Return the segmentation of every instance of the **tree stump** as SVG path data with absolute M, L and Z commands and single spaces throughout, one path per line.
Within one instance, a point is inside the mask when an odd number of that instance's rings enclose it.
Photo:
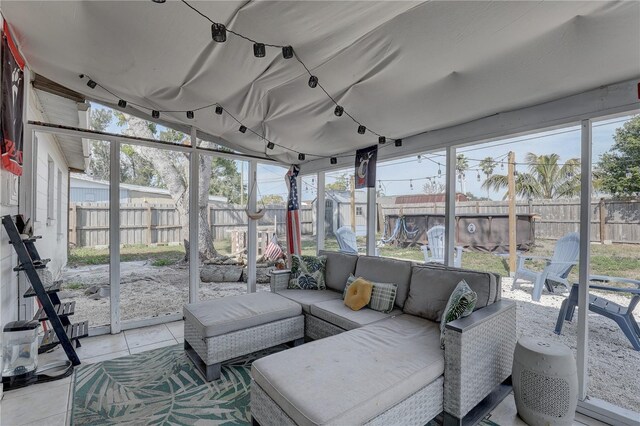
M 239 282 L 241 279 L 243 270 L 242 266 L 236 265 L 216 265 L 210 264 L 208 265 L 203 265 L 200 271 L 200 280 L 203 282 Z

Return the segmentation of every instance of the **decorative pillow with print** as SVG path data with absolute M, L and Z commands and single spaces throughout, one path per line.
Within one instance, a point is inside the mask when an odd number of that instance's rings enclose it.
M 319 256 L 293 255 L 291 269 L 290 278 L 288 286 L 289 289 L 322 290 L 326 289 L 325 279 L 326 261 L 326 256 Z
M 373 286 L 371 297 L 367 306 L 373 310 L 389 314 L 393 310 L 397 292 L 397 284 L 391 283 L 384 283 L 372 282 Z M 345 299 L 349 286 L 357 279 L 352 273 L 348 279 L 343 294 L 343 300 Z
M 461 280 L 451 294 L 446 306 L 440 323 L 441 335 L 441 348 L 444 348 L 445 327 L 447 323 L 463 317 L 469 316 L 473 311 L 477 301 L 477 293 L 472 290 L 468 285 L 465 280 Z

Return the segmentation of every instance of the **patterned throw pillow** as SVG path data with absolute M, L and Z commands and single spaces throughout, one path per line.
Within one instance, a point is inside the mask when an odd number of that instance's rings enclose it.
M 447 323 L 469 315 L 473 312 L 477 299 L 477 293 L 472 290 L 468 285 L 465 280 L 461 280 L 452 293 L 447 303 L 440 323 L 441 335 L 441 348 L 444 348 L 445 327 Z
M 321 290 L 326 289 L 325 278 L 326 260 L 326 256 L 306 256 L 292 255 L 292 261 L 291 272 L 288 287 L 290 289 Z
M 389 283 L 382 283 L 372 282 L 373 286 L 372 294 L 368 306 L 370 309 L 385 313 L 389 313 L 393 310 L 397 292 L 397 284 Z M 347 290 L 352 283 L 356 280 L 355 276 L 351 274 L 347 281 L 343 294 L 343 300 L 346 296 Z

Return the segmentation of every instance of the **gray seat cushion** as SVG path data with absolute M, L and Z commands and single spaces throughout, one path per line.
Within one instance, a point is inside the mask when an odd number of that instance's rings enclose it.
M 380 257 L 370 256 L 359 256 L 354 275 L 357 277 L 362 277 L 368 280 L 377 282 L 398 284 L 395 305 L 400 308 L 403 307 L 409 291 L 409 284 L 411 276 L 411 262 Z
M 340 424 L 345 425 L 363 424 L 397 404 L 443 375 L 444 371 L 444 355 L 440 348 L 439 329 L 436 323 L 408 315 L 403 315 L 310 343 L 259 359 L 252 364 L 252 378 L 298 425 Z
M 183 309 L 185 321 L 196 327 L 203 338 L 213 337 L 300 315 L 302 310 L 299 304 L 273 293 L 261 292 L 228 297 L 185 305 Z
M 311 305 L 310 309 L 310 313 L 314 316 L 346 330 L 357 328 L 396 316 L 403 313 L 398 307 L 388 314 L 370 309 L 366 307 L 357 311 L 352 311 L 349 307 L 345 306 L 343 300 L 331 300 Z
M 492 273 L 446 267 L 439 265 L 424 265 L 422 266 L 413 266 L 409 294 L 403 309 L 405 313 L 422 317 L 434 321 L 440 321 L 449 298 L 456 286 L 461 280 L 465 280 L 471 289 L 478 294 L 475 310 L 482 308 L 499 300 L 499 279 Z
M 310 307 L 311 305 L 329 300 L 340 299 L 342 298 L 342 294 L 331 290 L 306 290 L 293 289 L 289 290 L 280 290 L 277 294 L 296 302 L 302 306 L 302 310 L 306 313 L 310 313 Z
M 327 288 L 337 291 L 342 292 L 350 275 L 354 273 L 358 259 L 357 255 L 328 251 L 320 251 L 318 255 L 323 255 L 327 257 L 326 264 L 326 269 L 325 280 Z

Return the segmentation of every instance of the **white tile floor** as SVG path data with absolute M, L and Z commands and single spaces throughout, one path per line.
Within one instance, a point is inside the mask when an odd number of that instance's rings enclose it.
M 40 384 L 4 393 L 3 399 L 0 403 L 0 426 L 56 426 L 69 424 L 70 418 L 72 383 L 70 377 L 62 380 Z M 76 351 L 83 363 L 95 363 L 166 346 L 182 343 L 184 339 L 183 321 L 129 330 L 117 335 L 105 335 L 83 339 L 81 348 Z M 491 414 L 491 420 L 503 426 L 518 426 L 526 424 L 518 418 L 513 395 L 509 395 Z M 65 359 L 65 353 L 58 348 L 51 353 L 40 355 L 38 362 L 42 365 L 55 359 Z M 604 424 L 578 414 L 574 425 L 600 426 Z

